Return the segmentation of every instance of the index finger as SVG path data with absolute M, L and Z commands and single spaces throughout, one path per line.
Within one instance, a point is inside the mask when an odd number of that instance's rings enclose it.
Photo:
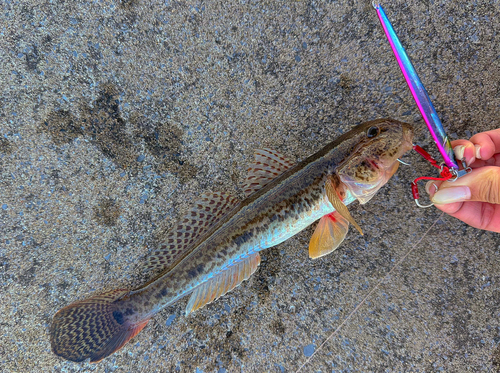
M 476 134 L 477 135 L 472 136 L 470 140 L 476 147 L 479 146 L 479 150 L 476 150 L 480 156 L 476 153 L 476 158 L 487 160 L 491 158 L 495 154 L 500 152 L 500 129 L 496 129 L 494 130 L 488 131 Z

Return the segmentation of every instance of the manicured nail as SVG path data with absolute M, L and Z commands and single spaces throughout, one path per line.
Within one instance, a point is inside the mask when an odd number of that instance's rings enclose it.
M 481 146 L 479 145 L 475 145 L 475 155 L 476 159 L 481 159 L 481 155 L 480 152 Z
M 426 191 L 430 196 L 431 192 L 431 188 L 433 188 L 432 192 L 434 193 L 437 192 L 438 189 L 436 185 L 435 186 L 435 182 L 431 180 L 426 183 L 425 188 Z
M 469 166 L 473 163 L 474 163 L 476 159 L 474 156 L 468 160 L 466 160 L 466 165 Z
M 435 204 L 445 204 L 464 201 L 471 199 L 471 192 L 469 187 L 465 186 L 457 186 L 455 187 L 451 187 L 439 190 L 431 199 Z
M 456 159 L 460 161 L 461 160 L 464 158 L 464 153 L 465 147 L 464 145 L 460 145 L 458 146 L 457 146 L 453 149 L 455 154 Z

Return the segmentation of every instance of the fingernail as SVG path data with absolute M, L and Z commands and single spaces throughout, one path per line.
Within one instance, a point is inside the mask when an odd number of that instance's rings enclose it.
M 453 149 L 455 154 L 456 159 L 458 160 L 462 160 L 464 157 L 464 153 L 465 147 L 464 145 L 460 145 L 458 146 L 457 146 Z
M 464 201 L 469 200 L 471 196 L 470 188 L 466 186 L 458 186 L 456 187 L 451 187 L 444 189 L 439 190 L 431 199 L 433 203 L 440 204 L 445 204 Z
M 475 145 L 475 155 L 476 159 L 481 159 L 481 155 L 480 152 L 481 146 L 479 145 Z
M 428 195 L 429 194 L 430 196 L 431 192 L 430 193 L 432 187 L 436 188 L 432 191 L 435 193 L 438 190 L 435 184 L 434 185 L 434 181 L 430 180 L 432 181 L 428 181 L 425 185 L 425 189 Z

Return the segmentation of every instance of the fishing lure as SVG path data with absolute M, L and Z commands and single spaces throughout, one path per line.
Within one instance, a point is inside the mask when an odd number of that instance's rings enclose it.
M 444 159 L 444 164 L 440 165 L 424 150 L 416 144 L 413 148 L 434 166 L 440 169 L 440 178 L 428 177 L 419 177 L 412 182 L 412 191 L 415 202 L 420 207 L 429 207 L 433 205 L 423 206 L 418 202 L 419 196 L 417 182 L 420 180 L 449 180 L 454 181 L 458 178 L 468 173 L 471 169 L 466 166 L 464 161 L 460 160 L 463 167 L 460 171 L 449 138 L 444 129 L 437 113 L 423 84 L 420 79 L 408 56 L 388 18 L 382 6 L 378 3 L 372 2 L 387 38 L 390 44 L 399 66 L 417 105 L 438 149 Z

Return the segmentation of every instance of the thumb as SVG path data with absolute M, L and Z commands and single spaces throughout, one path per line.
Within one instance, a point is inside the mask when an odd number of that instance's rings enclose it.
M 500 167 L 490 166 L 486 166 L 480 168 L 474 169 L 468 174 L 460 178 L 453 182 L 446 181 L 441 184 L 438 191 L 432 196 L 431 200 L 436 204 L 447 204 L 456 202 L 471 201 L 487 202 L 493 204 L 500 204 Z

